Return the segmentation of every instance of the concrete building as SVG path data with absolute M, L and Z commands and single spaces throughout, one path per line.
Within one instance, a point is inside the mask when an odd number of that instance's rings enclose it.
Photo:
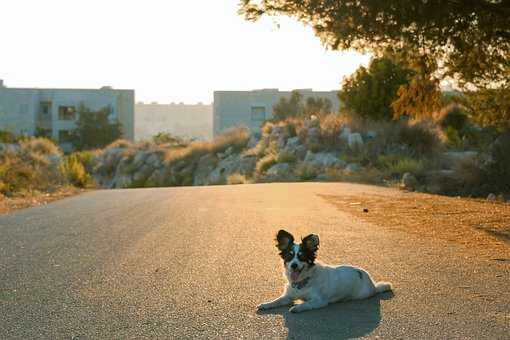
M 244 126 L 253 131 L 258 131 L 264 121 L 273 117 L 273 106 L 283 97 L 290 98 L 291 91 L 280 91 L 277 89 L 262 89 L 264 90 L 242 91 L 214 91 L 214 97 L 213 120 L 213 130 L 215 136 L 226 129 L 239 126 Z M 337 91 L 314 91 L 310 89 L 297 90 L 303 95 L 305 101 L 309 97 L 319 98 L 319 97 L 331 100 L 333 112 L 338 112 L 340 104 L 337 95 Z
M 134 141 L 134 90 L 119 90 L 106 87 L 99 89 L 53 89 L 31 88 L 12 88 L 4 86 L 0 79 L 0 130 L 6 130 L 18 135 L 33 135 L 37 132 L 51 137 L 64 145 L 70 133 L 75 128 L 78 117 L 77 110 L 81 104 L 93 111 L 109 106 L 112 111 L 110 119 L 117 120 L 122 124 L 123 138 Z
M 212 105 L 199 103 L 194 105 L 189 105 L 181 103 L 177 104 L 174 103 L 170 104 L 146 103 L 140 102 L 135 105 L 135 140 L 149 139 L 160 132 L 167 132 L 176 136 L 206 140 L 212 138 Z

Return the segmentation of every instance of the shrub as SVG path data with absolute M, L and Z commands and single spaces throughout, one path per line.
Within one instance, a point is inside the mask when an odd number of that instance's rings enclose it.
M 441 110 L 440 117 L 441 117 L 439 123 L 443 129 L 452 128 L 458 131 L 462 130 L 468 125 L 469 121 L 468 116 L 460 106 L 455 104 L 451 104 L 453 105 L 449 105 Z
M 121 124 L 117 121 L 111 121 L 111 117 L 112 107 L 106 107 L 94 112 L 82 105 L 78 109 L 78 119 L 76 122 L 76 128 L 73 132 L 71 141 L 75 148 L 80 149 L 78 150 L 100 148 L 105 146 L 120 138 L 122 134 Z
M 61 154 L 59 147 L 52 141 L 46 138 L 38 137 L 40 138 L 31 138 L 20 142 L 20 146 L 23 151 L 27 153 L 34 153 L 45 156 L 57 155 Z
M 229 175 L 227 179 L 227 184 L 231 185 L 244 184 L 248 183 L 248 181 L 245 176 L 237 173 L 236 174 Z
M 269 168 L 277 163 L 277 158 L 275 154 L 273 153 L 269 153 L 263 157 L 258 160 L 256 165 L 256 169 L 258 173 L 265 173 Z
M 397 139 L 397 143 L 407 146 L 413 156 L 419 157 L 426 156 L 433 156 L 441 147 L 441 143 L 437 133 L 432 126 L 425 122 L 414 124 L 399 124 Z
M 297 159 L 297 158 L 294 154 L 287 152 L 282 152 L 278 154 L 277 161 L 279 163 L 295 163 Z
M 305 180 L 303 181 L 311 180 L 317 177 L 318 173 L 316 168 L 312 166 L 305 163 L 300 163 L 297 167 L 295 171 L 296 174 L 300 180 Z
M 510 130 L 497 138 L 491 148 L 491 161 L 488 165 L 486 170 L 487 174 L 487 181 L 490 188 L 494 191 L 499 192 L 510 193 Z
M 426 164 L 424 160 L 419 160 L 408 157 L 404 157 L 396 155 L 380 155 L 378 159 L 377 166 L 379 169 L 383 170 L 385 177 L 400 178 L 404 173 L 409 172 L 417 176 L 422 175 L 426 168 Z
M 0 143 L 7 143 L 11 144 L 16 142 L 16 137 L 11 132 L 4 130 L 0 130 Z
M 90 183 L 91 177 L 86 171 L 83 165 L 76 154 L 73 154 L 63 159 L 60 165 L 60 170 L 62 174 L 72 185 L 80 187 L 85 187 Z

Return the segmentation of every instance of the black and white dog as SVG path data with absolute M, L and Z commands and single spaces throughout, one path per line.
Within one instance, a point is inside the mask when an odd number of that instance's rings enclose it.
M 301 244 L 295 244 L 293 235 L 281 229 L 276 236 L 277 247 L 284 262 L 284 273 L 289 282 L 285 288 L 283 295 L 274 300 L 257 306 L 258 310 L 264 310 L 292 304 L 296 299 L 304 302 L 290 307 L 290 312 L 302 312 L 308 310 L 321 308 L 338 301 L 358 300 L 368 298 L 378 293 L 392 290 L 391 284 L 386 282 L 375 282 L 365 270 L 351 266 L 331 266 L 315 262 L 319 244 L 319 235 L 311 234 L 302 239 Z

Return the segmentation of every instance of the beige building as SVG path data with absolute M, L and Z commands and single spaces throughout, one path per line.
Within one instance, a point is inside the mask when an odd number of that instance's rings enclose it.
M 78 116 L 77 109 L 81 104 L 93 111 L 107 107 L 111 108 L 110 120 L 118 120 L 122 124 L 123 138 L 134 141 L 134 90 L 120 90 L 109 87 L 103 87 L 99 89 L 59 89 L 37 88 L 12 88 L 4 86 L 0 79 L 0 130 L 6 130 L 18 135 L 29 135 L 42 134 L 51 137 L 62 144 L 66 144 L 66 139 L 75 127 Z
M 170 104 L 146 103 L 140 102 L 135 105 L 135 140 L 149 139 L 161 132 L 166 132 L 176 136 L 206 140 L 212 138 L 212 105 L 199 103 L 191 105 L 181 103 L 177 104 L 174 103 Z

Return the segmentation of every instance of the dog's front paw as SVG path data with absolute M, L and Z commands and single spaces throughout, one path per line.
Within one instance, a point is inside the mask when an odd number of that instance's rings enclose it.
M 300 304 L 292 306 L 289 310 L 291 313 L 299 313 L 305 310 L 301 305 L 302 304 Z
M 271 308 L 271 304 L 269 303 L 264 303 L 257 305 L 257 310 L 262 311 L 267 310 Z

